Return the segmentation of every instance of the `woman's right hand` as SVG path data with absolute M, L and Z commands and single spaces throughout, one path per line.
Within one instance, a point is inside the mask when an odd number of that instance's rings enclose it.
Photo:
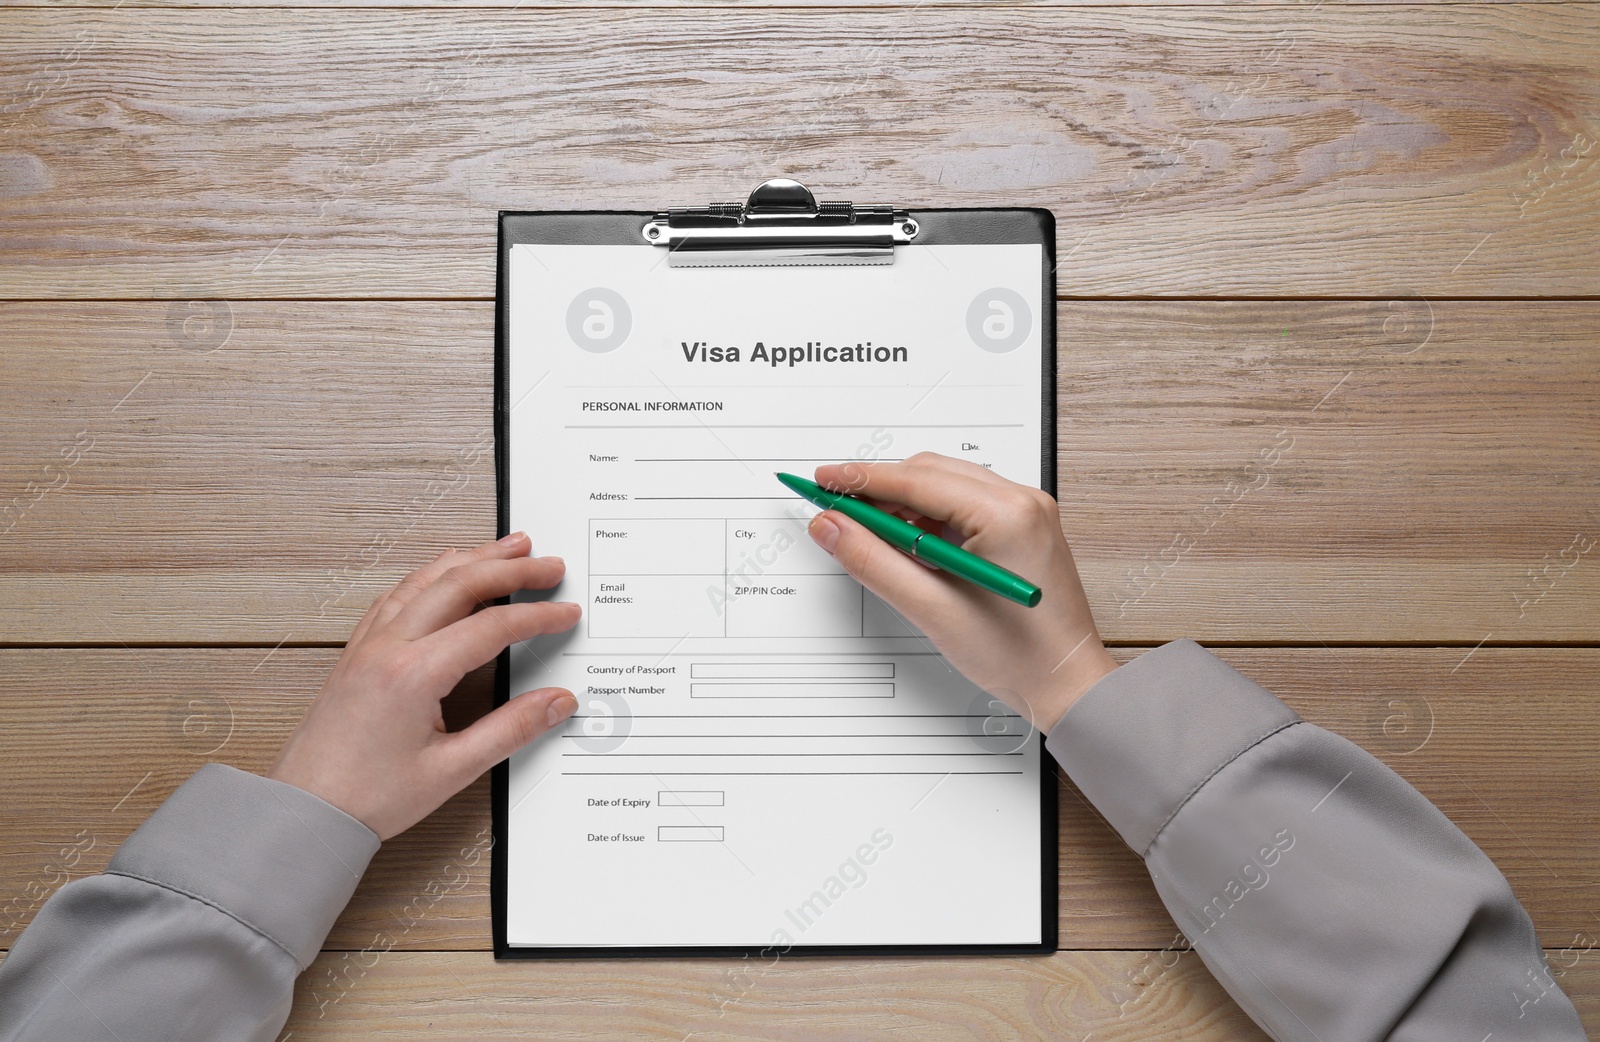
M 824 511 L 813 518 L 808 533 L 853 576 L 928 636 L 950 663 L 981 688 L 1004 701 L 1046 734 L 1086 690 L 1117 667 L 1099 637 L 1069 548 L 1062 531 L 1056 501 L 1045 492 L 1009 481 L 976 464 L 932 453 L 919 453 L 899 463 L 850 462 L 817 467 L 815 480 L 830 490 L 858 495 L 1036 583 L 1044 590 L 1040 603 L 1031 609 L 916 561 L 836 511 Z

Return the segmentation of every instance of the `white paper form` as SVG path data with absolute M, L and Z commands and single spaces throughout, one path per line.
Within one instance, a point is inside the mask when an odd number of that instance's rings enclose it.
M 509 529 L 530 532 L 536 553 L 564 556 L 567 576 L 553 596 L 584 605 L 576 630 L 513 647 L 510 693 L 561 684 L 579 696 L 577 716 L 511 760 L 507 838 L 507 943 L 514 946 L 733 946 L 1030 944 L 1041 940 L 1040 771 L 1037 740 L 941 658 L 929 641 L 842 571 L 804 532 L 813 509 L 775 480 L 778 469 L 810 477 L 819 462 L 901 459 L 925 449 L 976 462 L 1033 487 L 1041 478 L 1040 246 L 1032 245 L 903 246 L 889 267 L 675 268 L 657 246 L 513 245 L 509 256 Z

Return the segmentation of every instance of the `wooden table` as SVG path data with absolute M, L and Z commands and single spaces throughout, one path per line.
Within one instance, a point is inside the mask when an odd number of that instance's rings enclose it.
M 1588 3 L 1032 4 L 630 7 L 542 0 L 436 8 L 120 2 L 0 6 L 0 735 L 0 894 L 6 945 L 60 880 L 88 873 L 200 763 L 264 769 L 372 596 L 421 560 L 492 536 L 494 491 L 489 452 L 495 210 L 703 204 L 786 172 L 830 197 L 921 205 L 1047 205 L 1059 220 L 1061 513 L 1103 630 L 1123 658 L 1180 635 L 1199 639 L 1318 722 L 1361 742 L 1420 788 L 1496 860 L 1531 913 L 1559 980 L 1600 1032 L 1600 708 L 1600 234 L 1600 6 Z M 1136 859 L 1064 783 L 1061 950 L 1053 959 L 787 960 L 751 971 L 720 960 L 495 965 L 489 947 L 484 783 L 384 849 L 302 985 L 285 1037 L 656 1039 L 1260 1039 L 1193 955 L 1171 951 L 1175 932 Z M 458 721 L 488 704 L 488 674 L 476 673 L 452 701 Z

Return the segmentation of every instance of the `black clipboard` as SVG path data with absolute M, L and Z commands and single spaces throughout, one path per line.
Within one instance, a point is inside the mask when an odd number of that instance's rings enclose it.
M 774 179 L 757 188 L 746 202 L 664 211 L 499 211 L 496 284 L 494 421 L 498 536 L 509 534 L 510 408 L 508 403 L 509 253 L 515 245 L 634 245 L 650 241 L 671 252 L 671 262 L 697 266 L 777 266 L 798 264 L 881 263 L 892 249 L 944 244 L 1035 244 L 1041 247 L 1039 306 L 1041 367 L 1040 466 L 1042 490 L 1056 496 L 1056 280 L 1055 225 L 1053 213 L 1043 208 L 958 208 L 916 209 L 815 202 L 810 192 L 793 180 Z M 1058 945 L 1058 788 L 1041 733 L 1033 735 L 1040 761 L 1040 941 L 1014 944 L 792 945 L 775 954 L 811 956 L 913 956 L 1053 954 Z M 492 768 L 491 916 L 495 959 L 775 957 L 773 946 L 526 946 L 507 943 L 509 760 Z M 497 658 L 494 706 L 510 700 L 510 649 Z M 983 899 L 980 882 L 974 881 L 973 900 Z

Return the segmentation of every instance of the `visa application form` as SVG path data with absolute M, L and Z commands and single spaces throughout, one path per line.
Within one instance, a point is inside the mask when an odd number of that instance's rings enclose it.
M 775 480 L 778 469 L 809 476 L 820 462 L 899 460 L 926 449 L 975 462 L 1023 484 L 1041 484 L 1040 246 L 949 245 L 902 248 L 890 266 L 674 268 L 653 245 L 515 245 L 509 251 L 507 373 L 509 530 L 530 533 L 536 555 L 561 555 L 568 570 L 553 598 L 579 601 L 584 613 L 575 630 L 512 647 L 510 694 L 555 684 L 574 691 L 580 707 L 571 721 L 511 759 L 507 808 L 506 944 L 537 947 L 1018 945 L 1041 941 L 1041 745 L 1019 719 L 955 671 L 921 633 L 847 574 L 805 534 L 814 510 Z

